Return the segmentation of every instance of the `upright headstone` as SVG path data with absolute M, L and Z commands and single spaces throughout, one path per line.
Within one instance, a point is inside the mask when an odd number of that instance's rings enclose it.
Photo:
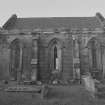
M 85 74 L 87 75 L 82 76 L 83 82 L 85 87 L 88 92 L 89 90 L 89 94 L 90 93 L 92 97 L 95 97 L 95 93 L 96 91 L 95 87 L 95 83 L 93 79 L 94 78 L 92 78 L 90 73 Z

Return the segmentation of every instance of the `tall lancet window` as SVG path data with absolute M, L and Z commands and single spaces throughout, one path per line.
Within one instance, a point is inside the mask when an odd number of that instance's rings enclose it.
M 53 39 L 49 45 L 49 70 L 51 70 L 53 72 L 60 72 L 62 69 L 62 60 L 61 56 L 62 58 L 61 54 L 62 56 L 61 42 L 60 44 L 59 40 L 55 39 L 54 40 Z
M 57 64 L 58 60 L 57 62 L 58 59 L 57 48 L 55 45 L 54 50 L 54 69 L 58 69 Z
M 92 41 L 92 57 L 93 61 L 92 64 L 93 62 L 93 67 L 96 68 L 97 64 L 96 54 L 96 50 L 95 41 Z

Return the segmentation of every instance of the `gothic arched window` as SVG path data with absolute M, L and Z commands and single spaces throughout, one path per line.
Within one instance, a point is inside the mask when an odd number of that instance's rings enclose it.
M 11 78 L 15 80 L 19 79 L 21 79 L 17 77 L 20 77 L 18 75 L 18 71 L 21 70 L 22 66 L 22 50 L 21 43 L 19 39 L 15 39 L 14 41 L 13 39 L 13 43 L 12 41 L 10 46 L 11 50 L 11 54 L 10 57 L 11 55 L 10 68 L 10 72 Z
M 49 69 L 53 72 L 60 72 L 62 69 L 62 48 L 61 50 L 62 43 L 57 39 L 53 39 L 49 44 Z
M 92 42 L 92 57 L 93 61 L 92 59 L 93 67 L 96 68 L 97 64 L 97 62 L 96 55 L 97 57 L 96 52 L 96 47 L 94 39 Z
M 58 57 L 57 52 L 57 47 L 55 45 L 54 50 L 54 69 L 57 69 L 57 61 Z

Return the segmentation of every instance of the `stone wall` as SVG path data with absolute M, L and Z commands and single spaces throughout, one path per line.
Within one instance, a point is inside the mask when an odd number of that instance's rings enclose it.
M 99 34 L 103 35 L 101 30 L 89 32 L 89 30 L 81 31 L 75 30 L 70 32 L 63 31 L 53 32 L 55 31 L 47 32 L 41 32 L 37 33 L 27 32 L 26 33 L 14 32 L 8 33 L 6 30 L 2 35 L 1 33 L 2 38 L 0 40 L 1 40 L 0 47 L 0 79 L 10 78 L 9 68 L 10 60 L 10 48 L 9 46 L 14 39 L 19 38 L 24 44 L 24 65 L 23 70 L 26 75 L 29 75 L 25 78 L 31 78 L 30 75 L 31 77 L 32 68 L 30 62 L 31 64 L 32 55 L 31 57 L 32 51 L 32 39 L 38 37 L 38 63 L 37 67 L 38 71 L 37 70 L 38 76 L 38 80 L 45 81 L 49 81 L 51 75 L 49 57 L 49 48 L 51 41 L 55 39 L 59 40 L 61 44 L 62 56 L 62 80 L 68 80 L 73 79 L 74 74 L 73 67 L 73 42 L 72 38 L 73 35 L 77 36 L 78 40 L 81 44 L 80 43 L 79 50 L 81 51 L 77 51 L 81 54 L 79 56 L 81 65 L 80 68 L 81 71 L 85 72 L 89 71 L 89 62 L 88 47 L 88 41 L 89 41 L 91 37 L 95 37 L 101 35 Z M 86 39 L 86 40 L 83 39 L 87 38 Z
M 10 77 L 9 73 L 9 69 L 10 55 L 10 50 L 8 44 L 6 40 L 6 37 L 1 36 L 0 39 L 0 80 L 8 80 Z
M 39 55 L 39 66 L 40 76 L 42 80 L 49 80 L 51 71 L 50 70 L 49 65 L 50 67 L 49 60 L 49 44 L 52 40 L 56 38 L 57 39 L 61 41 L 62 45 L 61 44 L 62 48 L 61 51 L 62 49 L 62 79 L 65 80 L 72 79 L 73 75 L 73 66 L 72 51 L 72 36 L 70 34 L 54 33 L 52 34 L 44 34 L 40 37 L 39 50 L 40 54 Z

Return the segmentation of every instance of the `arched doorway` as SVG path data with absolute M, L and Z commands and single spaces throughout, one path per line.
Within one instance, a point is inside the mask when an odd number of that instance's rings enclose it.
M 61 44 L 59 40 L 55 39 L 54 39 L 50 42 L 49 47 L 49 68 L 51 75 L 51 79 L 52 81 L 58 79 L 62 78 L 61 77 L 62 65 L 62 53 Z

